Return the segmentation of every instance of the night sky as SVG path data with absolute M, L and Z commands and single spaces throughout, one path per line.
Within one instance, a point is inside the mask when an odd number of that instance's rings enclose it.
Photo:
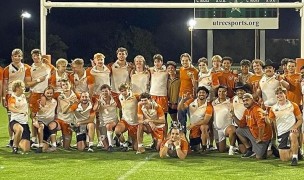
M 190 44 L 189 33 L 187 27 L 187 22 L 193 15 L 193 10 L 189 9 L 78 9 L 72 8 L 68 9 L 60 8 L 53 8 L 47 18 L 47 32 L 53 34 L 58 34 L 69 47 L 67 54 L 69 59 L 77 57 L 84 57 L 86 60 L 94 55 L 86 53 L 90 50 L 85 50 L 86 46 L 76 43 L 77 36 L 82 36 L 81 32 L 75 32 L 75 28 L 80 25 L 88 25 L 88 28 L 99 28 L 102 34 L 103 22 L 108 21 L 112 21 L 120 24 L 136 26 L 149 31 L 155 36 L 159 35 L 160 26 L 164 36 L 169 38 L 166 47 L 161 47 L 159 52 L 154 53 L 162 53 L 165 58 L 173 59 L 177 59 L 181 53 L 190 51 Z M 16 47 L 21 48 L 21 20 L 20 16 L 22 9 L 32 13 L 32 19 L 25 19 L 25 34 L 30 33 L 35 31 L 39 31 L 40 15 L 40 0 L 10 0 L 8 1 L 0 1 L 0 5 L 1 9 L 0 14 L 0 38 L 1 42 L 0 49 L 0 59 L 10 59 L 10 52 Z M 280 29 L 266 31 L 267 38 L 300 38 L 300 20 L 299 13 L 292 9 L 280 10 Z M 206 30 L 196 30 L 194 46 L 194 53 L 195 57 L 206 56 L 205 50 Z M 94 38 L 94 35 L 86 34 L 88 41 Z M 115 52 L 102 52 L 107 56 L 115 54 Z M 173 40 L 177 37 L 183 40 L 178 43 Z M 172 29 L 167 31 L 166 27 L 175 29 L 173 34 Z M 95 24 L 95 27 L 90 27 L 89 24 Z M 170 2 L 170 1 L 162 0 L 161 2 Z M 194 2 L 185 0 L 183 2 Z M 87 0 L 81 0 L 83 1 L 92 2 Z

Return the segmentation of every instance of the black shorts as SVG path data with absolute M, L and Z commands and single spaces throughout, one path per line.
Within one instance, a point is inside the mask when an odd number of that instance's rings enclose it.
M 168 113 L 171 114 L 175 114 L 179 111 L 176 109 L 172 109 L 169 105 L 168 107 Z
M 278 146 L 279 149 L 290 149 L 291 144 L 290 141 L 290 132 L 287 132 L 277 137 L 279 145 Z
M 42 122 L 40 121 L 38 122 L 44 124 L 43 135 L 43 140 L 46 141 L 48 140 L 51 134 L 52 134 L 47 125 L 46 125 Z
M 190 147 L 194 146 L 202 144 L 201 143 L 201 137 L 196 137 L 198 138 L 190 138 Z
M 77 142 L 77 143 L 81 141 L 86 141 L 86 133 L 81 133 L 83 134 L 79 134 L 76 136 Z
M 13 121 L 10 121 L 9 125 L 11 130 L 15 133 L 13 129 L 13 126 L 16 124 L 20 124 L 23 128 L 22 136 L 21 139 L 30 140 L 30 132 L 31 134 L 28 124 L 21 124 L 17 121 L 15 120 L 11 120 Z

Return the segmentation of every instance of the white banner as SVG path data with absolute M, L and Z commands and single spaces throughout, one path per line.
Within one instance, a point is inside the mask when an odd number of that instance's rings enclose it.
M 279 27 L 279 22 L 278 17 L 274 17 L 276 18 L 195 18 L 196 22 L 194 29 L 278 29 Z

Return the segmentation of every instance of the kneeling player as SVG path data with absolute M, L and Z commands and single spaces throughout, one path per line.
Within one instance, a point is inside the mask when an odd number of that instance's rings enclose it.
M 209 137 L 208 126 L 210 119 L 211 119 L 213 110 L 211 104 L 207 102 L 207 98 L 209 94 L 209 90 L 206 87 L 202 86 L 197 89 L 197 98 L 195 99 L 192 98 L 188 100 L 187 101 L 189 94 L 184 94 L 178 106 L 178 110 L 184 110 L 188 108 L 189 109 L 190 117 L 190 125 L 186 128 L 191 131 L 190 132 L 190 145 L 192 150 L 197 151 L 199 150 L 199 145 L 202 144 L 202 151 L 205 151 L 207 148 L 207 140 Z
M 24 96 L 25 85 L 22 80 L 17 80 L 12 83 L 12 90 L 13 92 L 11 97 L 9 98 L 8 103 L 8 109 L 11 113 L 10 122 L 9 124 L 10 128 L 14 134 L 13 145 L 12 149 L 14 154 L 18 154 L 18 150 L 19 146 L 24 152 L 26 152 L 30 150 L 30 132 L 28 124 L 28 104 L 25 95 Z
M 54 90 L 51 86 L 48 86 L 44 91 L 39 103 L 40 107 L 39 110 L 34 118 L 34 120 L 33 124 L 38 130 L 38 136 L 39 146 L 35 152 L 39 153 L 47 151 L 52 151 L 56 150 L 56 129 L 58 125 L 54 120 L 55 120 L 55 114 L 57 105 L 57 101 L 53 98 Z M 52 148 L 48 149 L 49 144 L 47 144 L 43 142 L 47 142 L 50 137 Z
M 138 124 L 137 117 L 137 108 L 138 102 L 136 98 L 132 93 L 132 92 L 127 84 L 121 84 L 119 88 L 120 93 L 119 98 L 120 102 L 122 106 L 122 118 L 119 122 L 115 128 L 115 133 L 116 135 L 119 139 L 123 146 L 122 151 L 127 151 L 128 149 L 128 143 L 126 143 L 124 138 L 121 134 L 127 131 L 128 131 L 128 136 L 131 137 L 132 141 L 132 145 L 134 150 L 137 150 L 137 128 Z
M 138 117 L 138 128 L 137 133 L 138 147 L 137 154 L 139 154 L 145 152 L 145 148 L 143 144 L 143 133 L 145 132 L 149 134 L 152 133 L 153 139 L 153 140 L 157 142 L 156 149 L 159 150 L 160 148 L 161 142 L 163 141 L 164 137 L 165 118 L 164 113 L 162 107 L 155 102 L 151 99 L 151 95 L 148 93 L 142 93 L 140 96 L 140 101 L 141 101 L 138 105 L 138 109 L 137 113 Z
M 298 155 L 299 145 L 298 141 L 299 133 L 299 129 L 303 121 L 301 112 L 297 104 L 286 99 L 286 90 L 279 86 L 275 91 L 276 96 L 277 100 L 277 103 L 271 107 L 268 117 L 270 118 L 268 122 L 275 121 L 277 129 L 278 137 L 277 137 L 279 144 L 278 149 L 279 147 L 280 158 L 282 161 L 286 161 L 291 160 L 291 165 L 295 167 L 298 163 Z
M 77 108 L 74 112 L 75 122 L 76 122 L 75 126 L 79 130 L 75 133 L 77 133 L 77 148 L 79 151 L 83 151 L 86 146 L 86 142 L 87 134 L 89 139 L 88 150 L 89 152 L 93 152 L 93 146 L 94 138 L 95 126 L 94 122 L 95 116 L 95 111 L 93 110 L 93 106 L 91 102 L 90 101 L 89 93 L 87 92 L 82 92 L 80 98 L 80 102 L 77 107 Z

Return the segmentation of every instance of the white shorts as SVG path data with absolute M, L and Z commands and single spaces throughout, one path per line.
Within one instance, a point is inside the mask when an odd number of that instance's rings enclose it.
M 218 143 L 224 140 L 225 140 L 226 136 L 225 137 L 225 132 L 227 128 L 227 127 L 231 126 L 229 125 L 223 129 L 214 129 L 214 138 L 216 143 Z

